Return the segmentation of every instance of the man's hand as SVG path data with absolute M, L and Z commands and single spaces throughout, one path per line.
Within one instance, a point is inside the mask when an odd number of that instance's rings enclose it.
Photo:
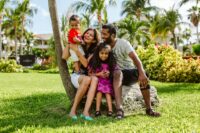
M 139 84 L 141 88 L 146 88 L 149 82 L 149 80 L 146 75 L 145 73 L 141 73 L 140 75 L 139 73 L 138 81 L 139 79 Z

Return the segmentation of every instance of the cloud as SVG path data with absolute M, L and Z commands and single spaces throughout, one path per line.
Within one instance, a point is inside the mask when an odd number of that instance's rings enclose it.
M 42 16 L 46 17 L 50 17 L 50 16 L 49 12 L 40 6 L 34 3 L 30 3 L 30 6 L 37 9 L 39 14 L 40 12 Z

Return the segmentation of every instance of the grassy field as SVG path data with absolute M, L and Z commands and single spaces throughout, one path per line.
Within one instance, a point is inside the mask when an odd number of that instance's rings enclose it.
M 76 122 L 72 121 L 67 117 L 70 105 L 58 74 L 21 73 L 19 74 L 15 73 L 9 74 L 4 73 L 0 73 L 0 132 L 40 132 L 44 133 L 66 132 L 68 133 L 73 132 L 82 132 L 80 133 L 97 132 L 107 133 L 114 132 L 122 133 L 143 132 L 149 132 L 153 133 L 157 132 L 165 133 L 172 132 L 177 133 L 181 132 L 185 133 L 190 132 L 195 133 L 200 132 L 200 84 L 178 83 L 164 83 L 152 81 L 152 83 L 158 90 L 158 94 L 161 102 L 160 106 L 155 109 L 162 113 L 162 117 L 158 118 L 152 118 L 145 115 L 143 110 L 133 114 L 120 121 L 113 118 L 108 118 L 103 116 L 91 122 L 87 122 L 80 119 Z

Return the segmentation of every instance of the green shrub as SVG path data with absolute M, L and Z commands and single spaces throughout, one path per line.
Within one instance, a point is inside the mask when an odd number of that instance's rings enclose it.
M 200 55 L 200 44 L 196 44 L 192 46 L 193 51 L 196 55 Z
M 200 82 L 200 60 L 196 60 L 192 59 L 186 60 L 182 59 L 182 57 L 181 53 L 170 46 L 161 46 L 157 48 L 156 49 L 154 45 L 150 45 L 145 49 L 142 47 L 138 47 L 137 51 L 138 55 L 140 58 L 146 71 L 150 74 L 150 78 L 156 80 L 160 81 L 175 82 Z
M 22 66 L 17 64 L 15 60 L 6 60 L 0 59 L 0 72 L 10 73 L 13 72 L 23 72 L 23 67 Z
M 32 69 L 35 70 L 46 70 L 50 68 L 50 66 L 48 65 L 46 65 L 34 64 Z

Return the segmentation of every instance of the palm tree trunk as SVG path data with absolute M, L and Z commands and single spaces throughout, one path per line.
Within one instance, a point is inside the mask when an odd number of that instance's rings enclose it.
M 14 39 L 15 45 L 15 59 L 17 63 L 17 56 L 18 58 L 17 54 L 18 50 L 17 52 L 18 49 L 17 44 L 17 37 L 16 26 L 15 29 L 15 41 Z
M 196 27 L 197 33 L 197 43 L 200 44 L 199 34 L 198 27 L 199 29 L 199 25 L 198 23 Z
M 63 84 L 66 92 L 71 102 L 73 101 L 75 94 L 75 90 L 72 85 L 71 83 L 70 76 L 69 74 L 67 65 L 65 60 L 62 60 L 62 48 L 63 44 L 62 43 L 59 25 L 57 12 L 56 1 L 57 0 L 48 0 L 49 8 L 52 24 L 53 33 L 55 41 L 55 51 L 57 58 L 59 69 L 60 74 L 62 81 Z
M 0 60 L 2 57 L 2 41 L 1 28 L 1 17 L 0 19 Z
M 177 49 L 177 43 L 176 36 L 174 32 L 172 32 L 173 36 L 174 44 L 174 48 Z

